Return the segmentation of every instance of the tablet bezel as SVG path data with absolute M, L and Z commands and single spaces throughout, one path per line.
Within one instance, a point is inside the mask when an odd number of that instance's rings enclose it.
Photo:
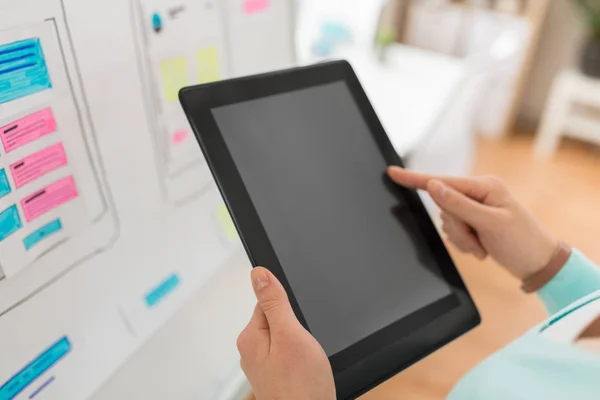
M 390 165 L 404 165 L 394 149 L 350 64 L 344 60 L 315 65 L 194 86 L 182 89 L 179 96 L 182 105 L 253 266 L 264 265 L 281 281 L 287 292 L 294 311 L 302 325 L 310 331 L 284 271 L 211 111 L 219 107 L 340 81 L 346 83 L 386 162 Z M 404 199 L 416 216 L 425 239 L 452 294 L 393 323 L 351 346 L 329 357 L 335 377 L 339 399 L 355 398 L 479 324 L 480 316 L 458 272 L 420 198 L 415 191 L 396 186 L 397 195 Z

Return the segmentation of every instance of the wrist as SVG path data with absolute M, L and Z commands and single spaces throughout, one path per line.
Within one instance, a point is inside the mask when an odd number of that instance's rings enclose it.
M 523 281 L 537 274 L 546 268 L 547 266 L 556 255 L 560 248 L 561 242 L 548 235 L 545 235 L 528 249 L 529 256 L 527 259 L 527 263 L 521 267 L 515 275 L 519 280 Z
M 571 254 L 571 247 L 563 242 L 557 241 L 554 249 L 552 253 L 548 258 L 548 261 L 540 268 L 537 271 L 523 279 L 522 288 L 526 293 L 536 292 L 552 280 L 564 266 L 567 262 Z

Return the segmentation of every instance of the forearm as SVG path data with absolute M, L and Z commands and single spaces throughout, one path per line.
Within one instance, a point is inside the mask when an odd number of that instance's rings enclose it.
M 564 308 L 576 301 L 592 293 L 600 290 L 600 269 L 591 261 L 586 258 L 582 253 L 574 248 L 567 262 L 554 278 L 538 291 L 539 297 L 550 314 L 554 314 Z

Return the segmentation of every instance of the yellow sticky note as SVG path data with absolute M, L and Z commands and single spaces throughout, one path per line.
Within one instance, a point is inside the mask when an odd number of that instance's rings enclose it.
M 165 98 L 167 102 L 176 102 L 178 99 L 178 93 L 180 89 L 186 86 L 189 86 L 189 79 L 186 56 L 182 56 L 160 62 L 160 72 L 163 88 Z
M 220 79 L 219 56 L 219 49 L 215 46 L 213 47 L 206 48 L 197 52 L 197 78 L 199 84 L 207 83 L 217 81 Z
M 218 214 L 218 218 L 222 228 L 224 231 L 228 239 L 234 239 L 238 236 L 236 228 L 232 219 L 225 204 L 223 204 L 219 207 Z

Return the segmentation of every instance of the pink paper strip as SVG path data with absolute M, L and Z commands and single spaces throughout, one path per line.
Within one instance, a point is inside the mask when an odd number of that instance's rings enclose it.
M 252 14 L 266 11 L 266 10 L 269 6 L 269 0 L 245 0 L 244 3 L 244 12 L 247 14 Z
M 45 188 L 40 190 L 21 200 L 21 204 L 26 220 L 29 222 L 55 208 L 77 197 L 78 193 L 76 187 L 73 177 L 69 176 L 53 183 Z
M 185 142 L 188 137 L 188 131 L 184 130 L 179 130 L 181 131 L 177 131 L 172 134 L 171 140 L 173 144 L 179 144 Z
M 27 157 L 11 165 L 10 168 L 16 187 L 19 188 L 36 179 L 50 172 L 67 164 L 67 160 L 62 143 L 57 143 Z
M 29 115 L 0 128 L 0 138 L 3 144 L 5 151 L 9 152 L 15 149 L 40 138 L 41 137 L 54 132 L 56 129 L 56 123 L 51 108 L 47 108 Z

